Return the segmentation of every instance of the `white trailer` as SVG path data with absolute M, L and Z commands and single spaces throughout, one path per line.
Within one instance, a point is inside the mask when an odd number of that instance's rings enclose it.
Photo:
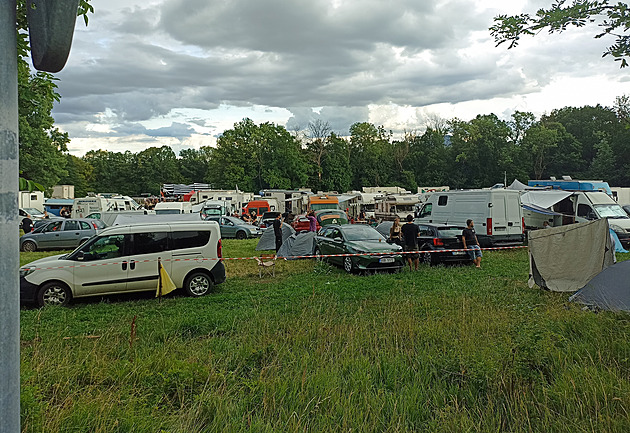
M 29 208 L 36 209 L 43 213 L 44 211 L 44 193 L 41 191 L 31 191 L 33 192 L 25 191 L 19 191 L 19 208 Z

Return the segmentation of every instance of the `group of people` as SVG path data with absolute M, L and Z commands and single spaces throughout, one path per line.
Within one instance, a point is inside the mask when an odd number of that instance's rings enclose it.
M 407 222 L 402 226 L 400 222 L 400 218 L 396 217 L 394 223 L 390 229 L 390 240 L 395 243 L 403 247 L 403 251 L 408 252 L 406 255 L 410 270 L 418 270 L 419 266 L 418 242 L 419 228 L 414 222 L 412 214 L 406 217 Z M 462 230 L 462 238 L 463 248 L 469 250 L 468 253 L 471 259 L 477 268 L 481 268 L 481 262 L 482 254 L 474 227 L 474 221 L 471 219 L 467 219 L 467 227 Z

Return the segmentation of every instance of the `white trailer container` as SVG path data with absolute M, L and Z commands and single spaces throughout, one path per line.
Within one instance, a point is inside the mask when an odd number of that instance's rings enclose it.
M 478 239 L 483 247 L 522 244 L 524 240 L 524 223 L 519 191 L 500 189 L 493 189 L 489 190 L 470 190 L 435 192 L 427 200 L 420 209 L 416 219 L 417 223 L 428 223 L 449 224 L 465 226 L 468 219 L 472 219 L 475 224 Z
M 41 191 L 31 191 L 33 192 L 25 191 L 19 191 L 19 208 L 29 208 L 36 209 L 41 212 L 45 211 L 44 210 L 44 193 Z

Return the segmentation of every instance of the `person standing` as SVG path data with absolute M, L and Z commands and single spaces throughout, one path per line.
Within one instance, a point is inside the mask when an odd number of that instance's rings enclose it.
M 273 227 L 275 238 L 275 245 L 276 253 L 278 252 L 283 242 L 282 235 L 282 219 L 281 221 L 282 216 L 279 212 L 276 218 L 273 222 Z
M 467 227 L 462 231 L 462 240 L 464 249 L 469 249 L 468 253 L 471 259 L 477 268 L 481 268 L 480 264 L 481 262 L 482 254 L 476 234 L 474 227 L 474 222 L 472 219 L 468 219 L 466 223 L 467 223 Z
M 402 246 L 402 227 L 400 223 L 400 219 L 397 215 L 392 226 L 390 229 L 390 238 L 391 242 Z
M 408 222 L 401 227 L 403 246 L 403 251 L 408 252 L 406 255 L 410 270 L 412 270 L 412 262 L 415 266 L 415 270 L 418 270 L 419 266 L 419 259 L 417 238 L 419 233 L 418 226 L 413 221 L 413 217 L 410 213 L 406 218 Z
M 307 219 L 309 220 L 309 231 L 312 232 L 316 232 L 317 230 L 317 221 L 313 210 L 307 215 Z
M 29 233 L 32 231 L 33 227 L 33 222 L 30 217 L 31 216 L 27 214 L 22 220 L 21 225 L 21 227 L 25 234 Z

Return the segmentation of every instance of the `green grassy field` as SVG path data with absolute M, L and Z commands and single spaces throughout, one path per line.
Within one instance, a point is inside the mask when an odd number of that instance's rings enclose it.
M 568 295 L 527 288 L 528 263 L 526 250 L 485 252 L 481 271 L 472 267 L 423 267 L 417 272 L 363 276 L 349 275 L 328 265 L 309 261 L 279 262 L 275 278 L 258 279 L 258 269 L 252 261 L 227 261 L 228 281 L 208 296 L 194 300 L 181 295 L 169 296 L 158 303 L 151 295 L 84 300 L 68 308 L 22 309 L 22 423 L 24 432 L 408 432 L 630 432 L 630 315 L 591 312 L 567 302 Z M 224 241 L 224 254 L 229 257 L 254 255 L 255 241 Z M 21 253 L 23 263 L 35 259 L 34 254 Z

